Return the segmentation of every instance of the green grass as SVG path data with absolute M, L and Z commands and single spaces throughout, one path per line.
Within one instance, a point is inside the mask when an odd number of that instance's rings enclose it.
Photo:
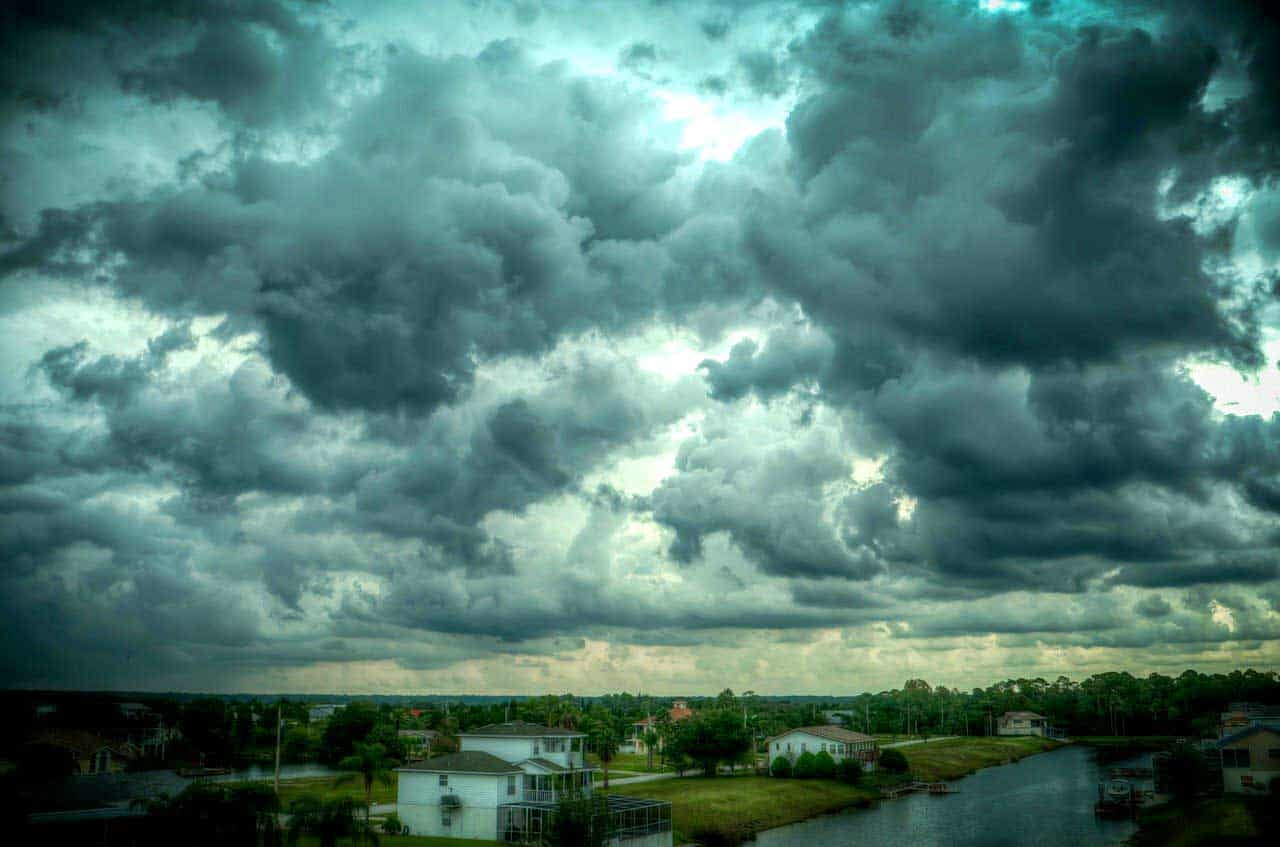
M 1036 737 L 996 738 L 984 737 L 952 739 L 897 748 L 906 757 L 912 773 L 918 779 L 925 781 L 937 781 L 954 779 L 986 767 L 1008 763 L 1024 757 L 1059 747 L 1061 743 Z
M 1280 840 L 1280 813 L 1269 798 L 1253 798 L 1234 796 L 1224 796 L 1204 800 L 1187 807 L 1167 803 L 1144 811 L 1139 820 L 1140 830 L 1127 842 L 1133 847 L 1245 847 L 1274 844 Z
M 660 754 L 655 753 L 653 760 L 653 768 L 648 767 L 647 754 L 623 753 L 617 753 L 610 763 L 609 768 L 611 773 L 615 770 L 624 770 L 639 773 L 660 772 L 671 769 L 662 767 Z M 599 759 L 593 754 L 589 753 L 585 756 L 589 765 L 600 767 Z
M 750 831 L 754 832 L 787 824 L 854 806 L 869 805 L 878 795 L 878 791 L 870 786 L 851 786 L 836 781 L 775 779 L 761 776 L 721 776 L 713 778 L 697 777 L 679 778 L 617 787 L 609 792 L 671 802 L 676 844 L 684 843 L 696 832 L 703 829 Z

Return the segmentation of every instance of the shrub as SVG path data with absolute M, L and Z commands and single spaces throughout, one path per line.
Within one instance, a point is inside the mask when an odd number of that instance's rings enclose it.
M 812 752 L 804 752 L 799 756 L 794 765 L 792 773 L 794 777 L 802 779 L 811 778 L 816 775 L 816 758 Z
M 382 832 L 389 835 L 397 835 L 401 833 L 402 829 L 402 825 L 401 821 L 396 813 L 392 812 L 385 817 L 381 825 Z
M 814 772 L 818 778 L 829 779 L 835 776 L 836 770 L 836 763 L 831 755 L 826 751 L 821 751 L 815 757 Z
M 904 773 L 908 770 L 908 763 L 905 756 L 898 750 L 890 748 L 882 751 L 879 760 L 879 767 L 889 773 L 897 774 Z
M 773 760 L 771 768 L 771 774 L 776 777 L 785 778 L 791 776 L 792 767 L 789 759 L 784 756 L 779 755 Z
M 839 762 L 838 775 L 841 781 L 851 784 L 856 784 L 862 779 L 863 773 L 861 763 L 855 759 L 847 758 Z

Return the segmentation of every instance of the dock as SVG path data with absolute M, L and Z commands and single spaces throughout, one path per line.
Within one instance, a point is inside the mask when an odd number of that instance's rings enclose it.
M 945 782 L 931 782 L 915 781 L 890 788 L 882 789 L 882 799 L 895 799 L 910 793 L 921 792 L 933 795 L 956 793 L 956 789 Z

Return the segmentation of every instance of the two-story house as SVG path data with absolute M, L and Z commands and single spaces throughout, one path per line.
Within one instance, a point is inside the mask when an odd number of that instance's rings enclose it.
M 577 731 L 516 721 L 486 726 L 458 734 L 460 751 L 399 768 L 397 813 L 411 834 L 524 843 L 538 842 L 562 798 L 591 795 L 593 770 L 584 760 L 586 734 Z M 613 842 L 621 847 L 667 847 L 671 846 L 670 804 L 634 798 L 610 796 L 608 804 L 617 835 Z

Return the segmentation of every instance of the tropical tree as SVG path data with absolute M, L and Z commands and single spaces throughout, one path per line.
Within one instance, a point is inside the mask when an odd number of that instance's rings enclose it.
M 603 794 L 566 796 L 561 799 L 544 837 L 546 847 L 605 847 L 613 836 L 612 823 L 607 797 Z
M 616 755 L 618 748 L 618 740 L 611 727 L 606 723 L 601 722 L 594 725 L 590 736 L 595 753 L 601 763 L 603 772 L 603 787 L 606 792 L 609 786 L 609 765 Z
M 288 832 L 288 844 L 296 845 L 304 834 L 315 837 L 319 847 L 336 847 L 340 838 L 348 837 L 354 846 L 362 841 L 375 847 L 379 844 L 379 837 L 368 824 L 367 811 L 363 820 L 356 812 L 361 804 L 350 798 L 337 798 L 325 800 L 313 797 L 303 797 L 290 805 Z
M 725 710 L 712 710 L 699 713 L 676 724 L 674 737 L 668 746 L 674 748 L 672 752 L 697 762 L 706 776 L 715 776 L 719 763 L 739 761 L 751 747 L 751 740 L 747 730 L 742 727 L 740 718 L 734 712 Z
M 334 782 L 335 787 L 354 781 L 358 777 L 362 781 L 366 796 L 365 810 L 367 822 L 372 799 L 372 790 L 374 782 L 380 782 L 385 785 L 391 785 L 391 770 L 397 762 L 393 759 L 387 756 L 385 749 L 381 744 L 356 744 L 352 755 L 339 761 L 339 768 L 348 772 L 337 778 Z
M 277 816 L 279 806 L 277 796 L 266 785 L 228 786 L 196 782 L 175 796 L 162 795 L 134 802 L 134 807 L 145 811 L 149 816 L 160 819 L 159 827 L 170 843 L 184 843 L 201 847 L 205 845 L 238 845 L 272 847 L 279 843 Z
M 660 743 L 660 736 L 656 730 L 651 727 L 643 733 L 642 739 L 646 747 L 647 759 L 647 769 L 653 771 L 653 760 L 655 747 Z

